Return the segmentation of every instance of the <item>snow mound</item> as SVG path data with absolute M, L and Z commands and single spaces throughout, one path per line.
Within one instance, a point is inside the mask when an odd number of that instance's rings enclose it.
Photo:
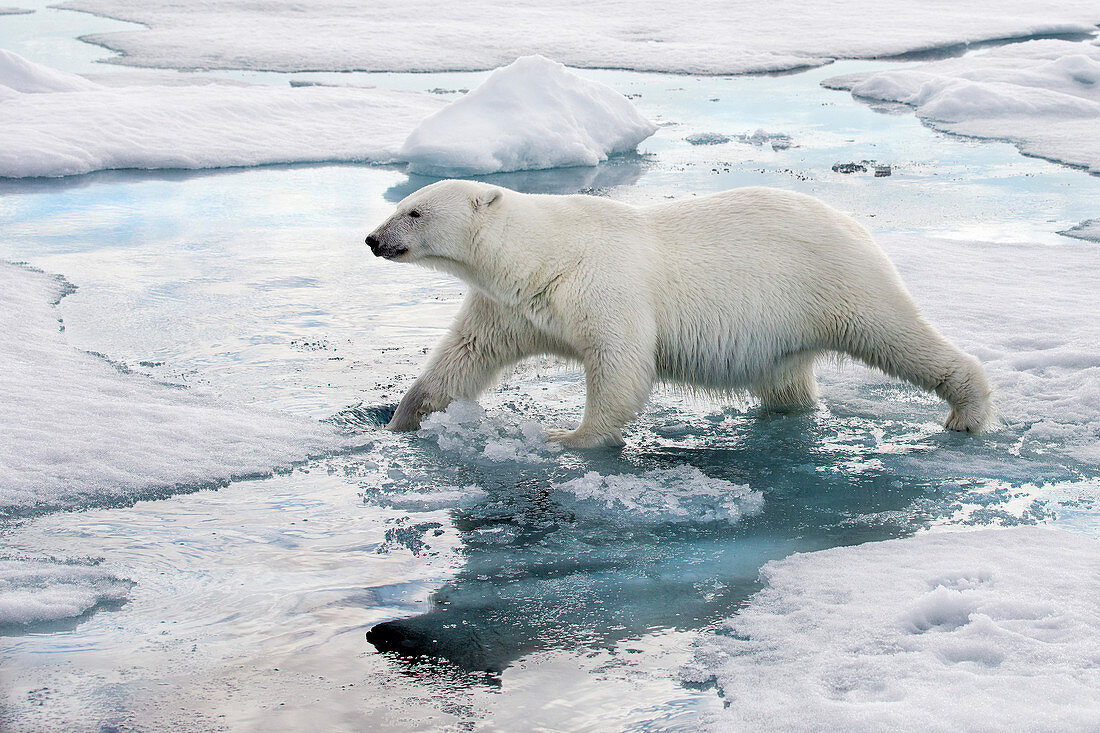
M 125 600 L 133 584 L 129 581 L 118 578 L 93 565 L 61 563 L 41 560 L 0 560 L 0 626 L 21 626 L 78 617 L 101 604 Z
M 562 65 L 540 56 L 527 56 L 493 72 L 483 84 L 421 122 L 405 141 L 399 156 L 408 161 L 411 172 L 447 175 L 480 174 L 561 167 L 596 165 L 613 154 L 628 152 L 656 131 L 656 126 L 641 116 L 629 100 L 603 83 L 580 78 Z
M 65 176 L 106 169 L 209 168 L 283 163 L 345 161 L 384 163 L 396 162 L 396 152 L 410 129 L 445 103 L 432 95 L 405 91 L 346 87 L 278 88 L 227 83 L 163 84 L 103 85 L 32 63 L 10 52 L 0 52 L 0 117 L 3 121 L 4 144 L 0 146 L 0 177 Z
M 0 516 L 100 504 L 158 489 L 209 484 L 237 476 L 265 474 L 338 444 L 332 430 L 312 420 L 216 403 L 181 389 L 162 385 L 138 375 L 124 373 L 101 358 L 68 346 L 54 304 L 71 289 L 62 280 L 0 261 L 0 405 Z
M 911 104 L 919 116 L 938 129 L 959 134 L 1013 141 L 1024 153 L 1086 168 L 1100 174 L 1100 45 L 1049 40 L 1036 41 L 999 48 L 986 53 L 871 74 L 836 78 L 825 82 L 827 86 L 849 89 L 858 97 Z
M 25 93 L 73 92 L 99 89 L 99 85 L 74 74 L 63 72 L 35 63 L 7 50 L 0 49 L 0 88 L 6 88 L 11 91 Z
M 978 0 L 967 4 L 942 0 L 824 0 L 811 4 L 799 2 L 751 3 L 705 0 L 671 6 L 666 0 L 635 0 L 615 3 L 553 2 L 549 0 L 472 0 L 458 4 L 447 0 L 421 0 L 412 13 L 404 0 L 375 0 L 369 3 L 323 0 L 306 3 L 241 0 L 71 0 L 62 6 L 144 24 L 150 29 L 92 35 L 88 40 L 121 52 L 118 64 L 195 69 L 237 68 L 274 70 L 453 71 L 494 68 L 521 55 L 535 53 L 578 67 L 711 74 L 775 71 L 825 64 L 835 58 L 871 58 L 982 41 L 1054 33 L 1091 33 L 1100 18 L 1096 0 Z
M 662 523 L 696 522 L 700 523 L 719 522 L 736 523 L 744 517 L 759 514 L 764 504 L 763 493 L 720 479 L 709 478 L 696 467 L 680 466 L 675 468 L 654 470 L 638 474 L 622 474 L 606 476 L 592 470 L 579 478 L 555 485 L 555 489 L 570 495 L 584 505 L 603 514 Z
M 435 441 L 441 450 L 457 452 L 467 458 L 478 459 L 491 463 L 515 462 L 524 463 L 544 463 L 550 455 L 560 452 L 560 444 L 547 442 L 541 426 L 534 422 L 525 422 L 518 426 L 505 425 L 488 418 L 483 408 L 475 402 L 467 400 L 456 400 L 444 411 L 433 413 L 425 417 L 417 434 Z
M 716 680 L 728 706 L 714 724 L 720 730 L 1056 730 L 1092 730 L 1100 715 L 1100 542 L 1051 529 L 1027 527 L 966 533 L 932 534 L 794 556 L 766 564 L 761 573 L 768 586 L 728 623 L 728 634 L 711 636 L 699 644 L 695 659 L 682 674 L 687 681 Z

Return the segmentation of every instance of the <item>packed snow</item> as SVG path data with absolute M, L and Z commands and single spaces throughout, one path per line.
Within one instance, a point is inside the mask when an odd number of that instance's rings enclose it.
M 1100 20 L 1100 7 L 1092 0 L 1054 0 L 956 3 L 943 0 L 915 3 L 904 0 L 830 0 L 814 3 L 733 3 L 710 0 L 672 6 L 665 0 L 611 3 L 477 0 L 465 3 L 431 0 L 418 4 L 414 12 L 401 0 L 383 0 L 366 4 L 321 0 L 305 5 L 285 0 L 209 0 L 129 2 L 125 0 L 70 0 L 64 7 L 145 24 L 149 30 L 92 35 L 87 39 L 123 53 L 117 62 L 132 65 L 195 69 L 436 71 L 496 68 L 522 55 L 537 53 L 576 67 L 715 74 L 773 71 L 825 64 L 836 58 L 870 58 L 989 40 L 1042 34 L 1091 32 Z
M 0 50 L 0 124 L 4 131 L 4 145 L 0 147 L 0 177 L 66 176 L 104 169 L 204 168 L 318 161 L 394 162 L 403 140 L 417 123 L 446 103 L 433 95 L 397 90 L 345 87 L 276 88 L 235 83 L 151 84 L 135 78 L 133 85 L 109 86 L 33 63 L 13 53 Z
M 767 585 L 726 626 L 725 632 L 703 640 L 683 677 L 694 682 L 716 681 L 728 706 L 713 724 L 719 730 L 996 730 L 1093 730 L 1100 720 L 1100 542 L 1049 528 L 1023 527 L 965 533 L 923 534 L 910 538 L 796 555 L 766 564 L 760 573 Z
M 21 560 L 1 559 L 0 564 L 0 626 L 23 626 L 78 617 L 101 604 L 124 601 L 132 585 L 130 581 L 117 578 L 99 567 L 85 563 L 65 563 L 43 560 Z
M 25 9 L 16 7 L 6 6 L 4 7 L 0 7 L 0 15 L 10 15 L 31 14 L 35 12 L 33 9 Z
M 1013 141 L 1023 153 L 1086 168 L 1093 173 L 1100 173 L 1100 46 L 1090 43 L 1044 40 L 1017 44 L 957 59 L 951 59 L 870 74 L 834 78 L 824 83 L 829 87 L 848 89 L 858 97 L 913 105 L 917 114 L 933 127 L 956 134 Z
M 610 516 L 619 521 L 647 521 L 655 523 L 708 522 L 736 523 L 744 517 L 757 514 L 763 509 L 764 499 L 762 492 L 752 490 L 747 486 L 709 477 L 696 467 L 684 465 L 673 468 L 653 470 L 639 474 L 602 475 L 594 471 L 587 472 L 584 476 L 556 485 L 555 489 L 573 498 L 602 516 Z
M 540 56 L 527 56 L 493 72 L 480 86 L 423 121 L 409 136 L 400 152 L 412 172 L 465 175 L 572 166 L 594 166 L 613 154 L 633 151 L 640 142 L 654 133 L 657 127 L 642 116 L 628 99 L 603 83 L 581 78 L 567 70 L 563 65 Z
M 0 357 L 0 435 L 0 516 L 101 503 L 183 485 L 205 485 L 239 476 L 265 474 L 338 444 L 332 430 L 312 420 L 224 404 L 120 370 L 102 358 L 70 347 L 60 326 L 56 303 L 71 289 L 63 280 L 0 260 L 0 329 L 5 341 Z

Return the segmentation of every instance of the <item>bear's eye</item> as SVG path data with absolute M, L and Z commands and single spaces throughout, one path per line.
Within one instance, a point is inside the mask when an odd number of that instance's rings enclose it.
M 412 218 L 418 218 L 422 215 L 421 214 L 418 210 L 414 209 L 408 212 L 408 216 Z

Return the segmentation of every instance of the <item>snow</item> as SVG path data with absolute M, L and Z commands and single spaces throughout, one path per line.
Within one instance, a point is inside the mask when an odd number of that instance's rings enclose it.
M 966 57 L 870 74 L 841 77 L 826 81 L 826 86 L 848 89 L 858 97 L 903 103 L 914 107 L 917 114 L 935 128 L 962 135 L 1010 140 L 1024 153 L 1086 168 L 1093 173 L 1100 173 L 1100 45 L 1046 40 L 1013 45 Z
M 580 78 L 557 63 L 541 57 L 522 58 L 492 74 L 481 86 L 449 105 L 435 95 L 399 90 L 319 85 L 276 88 L 199 78 L 189 85 L 124 75 L 105 84 L 36 64 L 8 51 L 0 51 L 0 118 L 5 128 L 5 145 L 0 150 L 0 176 L 14 177 L 74 175 L 102 169 L 204 168 L 302 162 L 343 161 L 382 163 L 410 161 L 409 171 L 473 174 L 573 166 L 593 166 L 614 154 L 629 151 L 656 130 L 625 97 L 601 83 Z
M 1100 542 L 1049 528 L 1020 527 L 967 533 L 923 534 L 910 538 L 796 555 L 766 564 L 760 573 L 767 586 L 727 623 L 724 633 L 703 639 L 682 677 L 695 683 L 715 679 L 728 707 L 713 723 L 716 730 L 1048 730 L 1095 730 L 1100 714 Z
M 123 0 L 72 0 L 62 6 L 145 24 L 150 29 L 93 35 L 88 40 L 121 52 L 120 64 L 195 69 L 426 71 L 488 69 L 507 64 L 519 56 L 537 53 L 574 67 L 716 74 L 773 71 L 820 65 L 838 57 L 867 58 L 989 40 L 1038 34 L 1091 32 L 1100 20 L 1100 7 L 1092 0 L 1056 0 L 955 3 L 942 0 L 914 3 L 903 0 L 824 0 L 814 3 L 730 3 L 723 0 L 705 0 L 671 7 L 666 0 L 597 3 L 538 0 L 475 0 L 463 3 L 435 0 L 418 3 L 414 11 L 402 0 L 381 0 L 367 4 L 322 0 L 305 4 L 283 0 L 150 0 L 139 4 Z
M 684 465 L 668 469 L 659 469 L 636 474 L 621 474 L 604 476 L 592 470 L 583 476 L 554 486 L 557 491 L 568 495 L 599 515 L 609 515 L 617 521 L 631 520 L 655 523 L 712 522 L 736 523 L 744 517 L 757 514 L 763 509 L 764 499 L 762 492 L 750 490 L 748 486 L 708 477 L 696 467 Z
M 132 585 L 131 581 L 120 579 L 93 565 L 40 560 L 7 560 L 0 560 L 0 626 L 21 626 L 78 617 L 101 604 L 124 601 Z
M 33 9 L 26 9 L 8 6 L 0 7 L 0 15 L 12 15 L 31 14 L 35 12 Z
M 0 90 L 25 93 L 72 92 L 95 90 L 99 86 L 77 75 L 52 69 L 43 65 L 32 62 L 12 52 L 0 48 Z
M 321 161 L 395 162 L 397 152 L 410 129 L 445 103 L 433 95 L 396 90 L 344 87 L 277 88 L 224 83 L 171 84 L 108 86 L 39 65 L 9 52 L 0 52 L 0 123 L 4 130 L 4 145 L 0 147 L 0 177 L 66 176 L 104 169 L 204 168 Z
M 423 121 L 411 132 L 400 153 L 412 172 L 465 175 L 572 166 L 591 166 L 607 159 L 609 155 L 631 151 L 658 128 L 640 115 L 629 100 L 603 83 L 582 78 L 568 71 L 563 65 L 540 56 L 526 56 L 494 72 L 480 86 Z
M 337 445 L 333 431 L 312 420 L 214 402 L 187 391 L 121 371 L 102 358 L 68 346 L 55 303 L 72 289 L 63 280 L 0 260 L 0 330 L 5 342 L 0 354 L 0 436 L 0 516 L 124 500 L 182 486 L 202 486 L 239 476 L 265 474 Z

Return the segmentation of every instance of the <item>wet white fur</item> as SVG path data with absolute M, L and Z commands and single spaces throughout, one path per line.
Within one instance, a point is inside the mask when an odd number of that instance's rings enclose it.
M 585 369 L 587 396 L 583 419 L 574 431 L 550 431 L 549 438 L 576 447 L 621 444 L 621 428 L 642 410 L 656 380 L 722 392 L 746 390 L 770 408 L 800 408 L 816 403 L 813 362 L 826 351 L 845 353 L 941 396 L 952 408 L 945 427 L 977 432 L 991 416 L 990 390 L 979 362 L 944 339 L 922 316 L 891 263 L 863 226 L 810 196 L 767 188 L 747 188 L 641 208 L 592 196 L 530 195 L 475 182 L 445 180 L 417 191 L 398 204 L 397 212 L 374 232 L 385 253 L 409 249 L 391 259 L 414 262 L 453 273 L 473 285 L 447 335 L 432 353 L 427 367 L 404 398 L 388 427 L 397 430 L 416 429 L 423 414 L 442 409 L 455 398 L 476 398 L 504 368 L 529 355 L 548 353 L 579 361 Z

